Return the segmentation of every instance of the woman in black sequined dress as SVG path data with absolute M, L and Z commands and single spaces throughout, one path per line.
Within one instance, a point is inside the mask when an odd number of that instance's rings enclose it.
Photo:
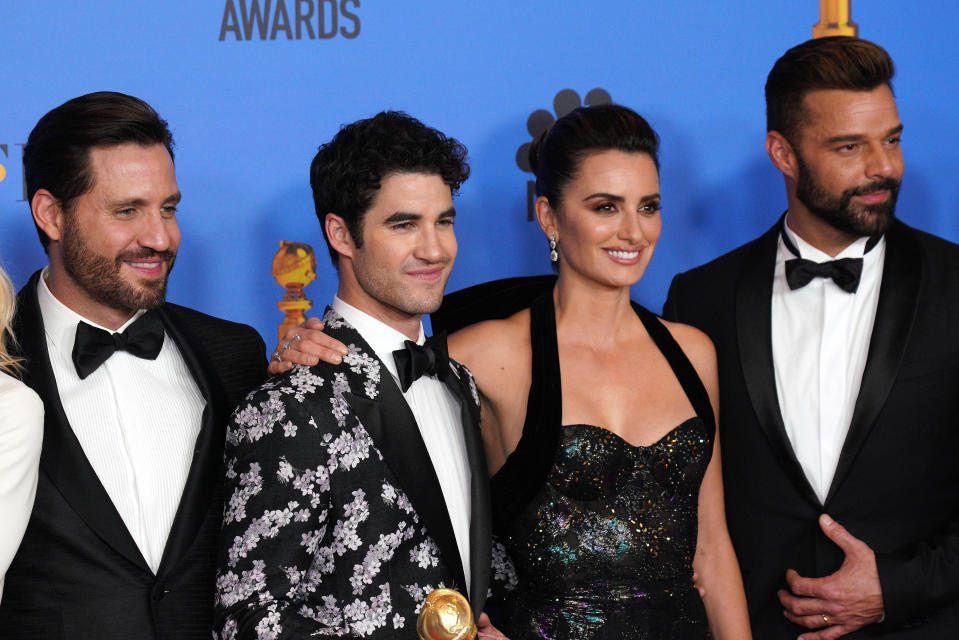
M 508 615 L 502 630 L 511 638 L 585 639 L 750 638 L 740 574 L 725 525 L 715 410 L 717 388 L 715 354 L 708 337 L 691 327 L 665 322 L 630 301 L 630 286 L 638 281 L 648 265 L 661 229 L 656 135 L 643 118 L 623 106 L 582 107 L 560 119 L 534 143 L 530 156 L 537 175 L 536 217 L 550 242 L 559 275 L 553 290 L 509 318 L 478 323 L 450 336 L 450 353 L 473 371 L 483 400 L 483 429 L 492 482 L 495 528 L 515 561 L 520 585 L 507 599 Z M 705 595 L 701 598 L 693 582 L 694 569 Z

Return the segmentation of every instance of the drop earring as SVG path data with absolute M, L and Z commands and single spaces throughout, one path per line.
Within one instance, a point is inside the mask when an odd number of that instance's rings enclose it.
M 549 256 L 551 263 L 558 263 L 558 253 L 556 250 L 557 244 L 556 240 L 555 235 L 550 236 L 549 243 L 550 251 Z

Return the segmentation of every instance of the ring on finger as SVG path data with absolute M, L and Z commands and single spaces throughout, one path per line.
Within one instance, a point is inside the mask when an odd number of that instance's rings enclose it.
M 289 341 L 285 341 L 282 346 L 283 346 L 283 351 L 288 350 L 291 348 L 291 344 Z
M 824 613 L 821 614 L 821 615 L 823 622 L 827 625 L 829 625 L 830 624 L 828 615 Z
M 301 334 L 295 333 L 292 339 L 293 342 L 297 342 L 302 340 L 302 339 L 300 335 Z
M 282 357 L 279 351 L 275 351 L 272 356 L 272 359 L 277 362 L 283 362 Z

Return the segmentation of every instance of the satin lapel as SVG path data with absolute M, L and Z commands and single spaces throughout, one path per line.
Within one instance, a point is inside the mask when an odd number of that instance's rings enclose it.
M 736 293 L 736 324 L 741 366 L 750 399 L 760 426 L 765 433 L 786 472 L 805 496 L 818 503 L 816 496 L 804 474 L 786 433 L 777 394 L 773 361 L 771 316 L 773 279 L 780 222 L 755 241 L 744 261 Z
M 368 433 L 413 506 L 416 513 L 439 548 L 445 563 L 457 584 L 465 585 L 465 577 L 451 522 L 448 514 L 440 485 L 427 450 L 414 417 L 406 401 L 386 367 L 380 362 L 381 376 L 376 388 L 375 398 L 344 391 L 343 397 Z M 355 330 L 347 325 L 334 326 L 325 318 L 328 333 L 347 345 L 352 345 L 375 360 L 374 352 Z M 358 374 L 343 366 L 353 389 L 364 389 L 366 379 L 355 380 Z
M 875 320 L 860 388 L 850 425 L 837 465 L 835 475 L 826 500 L 827 505 L 848 472 L 872 428 L 887 398 L 896 377 L 917 313 L 921 280 L 921 259 L 920 248 L 909 228 L 897 221 L 886 234 L 886 253 Z
M 174 340 L 206 403 L 201 420 L 201 428 L 196 440 L 190 469 L 158 570 L 158 577 L 162 578 L 174 568 L 195 540 L 201 525 L 209 510 L 214 491 L 221 479 L 223 443 L 225 438 L 225 427 L 228 410 L 224 392 L 217 382 L 219 378 L 210 365 L 211 361 L 200 344 L 193 339 L 188 327 L 184 325 L 181 318 L 170 312 L 167 307 L 161 307 L 160 311 L 166 333 Z
M 471 477 L 470 490 L 470 555 L 471 577 L 469 597 L 475 616 L 479 615 L 484 607 L 488 588 L 491 568 L 491 546 L 492 542 L 490 497 L 489 492 L 489 476 L 480 431 L 480 412 L 478 406 L 475 385 L 471 389 L 466 378 L 458 376 L 459 371 L 454 367 L 455 373 L 447 376 L 444 382 L 461 404 L 461 420 Z
M 136 566 L 147 572 L 151 571 L 106 491 L 84 453 L 70 425 L 63 409 L 49 357 L 42 318 L 36 293 L 39 276 L 37 271 L 18 295 L 18 313 L 15 331 L 20 341 L 21 349 L 27 360 L 27 369 L 23 381 L 34 389 L 43 400 L 45 409 L 44 434 L 40 466 L 69 505 L 98 537 Z

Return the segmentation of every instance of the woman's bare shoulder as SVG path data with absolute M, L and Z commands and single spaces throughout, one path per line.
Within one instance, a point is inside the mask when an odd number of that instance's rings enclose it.
M 712 341 L 704 332 L 690 325 L 661 320 L 700 375 L 714 374 L 716 367 L 716 352 Z
M 450 335 L 448 340 L 450 355 L 472 370 L 485 368 L 493 364 L 500 365 L 529 351 L 529 310 L 525 309 L 505 319 L 483 321 L 464 328 Z

